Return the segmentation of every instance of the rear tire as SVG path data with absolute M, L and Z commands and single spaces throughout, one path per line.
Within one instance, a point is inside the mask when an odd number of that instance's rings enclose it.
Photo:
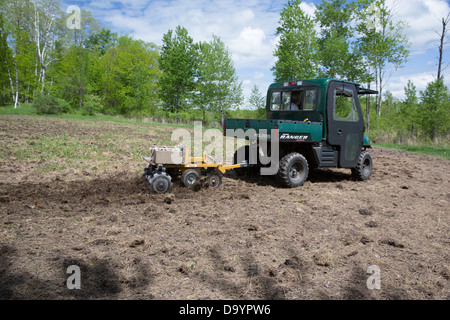
M 309 166 L 307 161 L 305 157 L 299 153 L 290 153 L 282 158 L 280 162 L 280 166 L 278 176 L 282 184 L 287 187 L 292 188 L 302 186 L 308 177 L 309 170 Z
M 211 188 L 219 188 L 222 184 L 222 175 L 218 173 L 214 172 L 213 172 L 209 174 L 206 179 L 206 184 Z
M 365 181 L 369 179 L 371 175 L 373 168 L 373 163 L 372 158 L 369 152 L 365 150 L 360 153 L 360 156 L 356 167 L 352 168 L 352 174 L 354 178 L 361 181 Z

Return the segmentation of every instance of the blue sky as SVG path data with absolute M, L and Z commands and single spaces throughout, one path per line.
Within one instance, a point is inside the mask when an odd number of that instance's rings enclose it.
M 210 41 L 212 33 L 219 36 L 231 52 L 239 79 L 243 84 L 244 94 L 247 98 L 255 83 L 263 94 L 273 79 L 271 68 L 275 62 L 274 53 L 278 40 L 274 34 L 278 24 L 279 15 L 287 1 L 263 0 L 184 0 L 180 1 L 170 0 L 91 0 L 81 1 L 65 0 L 62 7 L 64 11 L 69 5 L 76 5 L 83 9 L 91 11 L 94 17 L 114 32 L 127 33 L 136 39 L 140 39 L 160 45 L 163 34 L 179 25 L 184 26 L 195 41 Z M 435 79 L 437 74 L 438 40 L 437 32 L 441 30 L 441 20 L 450 10 L 450 0 L 387 0 L 395 13 L 395 19 L 407 22 L 409 27 L 404 31 L 410 37 L 411 51 L 408 63 L 400 70 L 389 70 L 386 75 L 387 82 L 385 88 L 402 100 L 404 96 L 404 88 L 408 80 L 412 80 L 419 91 L 424 90 L 427 83 Z M 308 14 L 314 15 L 315 5 L 321 2 L 320 0 L 303 0 L 302 7 Z M 450 63 L 450 33 L 449 31 L 444 59 L 446 63 Z M 450 66 L 446 71 L 446 84 L 450 87 Z

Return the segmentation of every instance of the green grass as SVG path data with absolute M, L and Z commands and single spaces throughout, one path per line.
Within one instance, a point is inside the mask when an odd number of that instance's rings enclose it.
M 448 159 L 450 159 L 450 148 L 447 146 L 422 145 L 404 145 L 385 143 L 380 144 L 375 144 L 376 146 L 394 149 L 411 152 L 415 153 L 419 153 Z
M 73 119 L 77 120 L 86 121 L 106 121 L 118 123 L 129 124 L 140 124 L 152 126 L 172 127 L 183 128 L 189 128 L 191 129 L 195 127 L 190 124 L 161 123 L 153 122 L 143 122 L 142 119 L 136 118 L 129 118 L 119 115 L 111 115 L 97 114 L 90 116 L 81 114 L 81 112 L 67 113 L 63 114 L 51 115 L 38 115 L 35 109 L 32 104 L 22 104 L 15 109 L 13 105 L 5 106 L 0 106 L 0 115 L 27 115 L 51 118 Z M 203 129 L 208 129 L 215 128 L 217 127 L 203 126 Z
M 94 158 L 101 153 L 97 145 L 90 144 L 84 141 L 80 138 L 73 138 L 65 136 L 57 136 L 53 137 L 43 137 L 34 143 L 32 144 L 21 144 L 14 149 L 17 159 L 26 160 L 53 159 L 58 159 L 62 158 L 69 159 L 75 159 L 88 160 Z
M 15 115 L 37 115 L 37 113 L 35 109 L 32 104 L 20 104 L 22 105 L 18 106 L 15 110 L 13 105 L 0 107 L 0 114 Z

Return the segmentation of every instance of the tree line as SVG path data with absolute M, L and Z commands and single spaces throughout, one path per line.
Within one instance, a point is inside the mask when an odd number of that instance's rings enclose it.
M 440 42 L 439 49 L 438 75 L 435 81 L 430 82 L 424 91 L 419 93 L 411 80 L 405 88 L 405 101 L 399 101 L 393 97 L 391 92 L 384 90 L 391 69 L 396 70 L 403 67 L 409 56 L 410 41 L 404 32 L 407 27 L 406 22 L 396 20 L 394 8 L 390 7 L 386 0 L 324 0 L 318 5 L 314 16 L 308 15 L 301 7 L 302 0 L 288 0 L 281 13 L 276 34 L 280 40 L 274 54 L 278 59 L 272 69 L 275 81 L 316 78 L 338 78 L 360 83 L 379 92 L 373 99 L 369 95 L 361 103 L 365 111 L 366 129 L 370 131 L 396 132 L 396 136 L 400 142 L 405 142 L 407 136 L 413 139 L 417 137 L 436 141 L 438 137 L 448 137 L 450 125 L 450 91 L 445 85 L 442 71 L 444 47 L 450 15 L 442 19 L 442 30 L 438 32 Z M 371 108 L 375 105 L 375 113 Z
M 178 115 L 194 108 L 196 117 L 200 114 L 203 121 L 222 120 L 228 110 L 243 103 L 242 86 L 237 77 L 229 51 L 218 36 L 213 35 L 210 42 L 194 43 L 187 30 L 180 26 L 164 34 L 162 47 L 140 40 L 136 40 L 126 34 L 113 33 L 107 28 L 101 28 L 99 23 L 89 11 L 80 10 L 80 27 L 69 28 L 72 12 L 66 13 L 60 9 L 60 2 L 56 0 L 0 0 L 0 105 L 14 104 L 16 108 L 22 103 L 35 103 L 43 113 L 76 111 L 90 114 L 99 113 L 132 116 L 163 116 L 173 112 L 178 123 Z
M 0 0 L 0 105 L 13 105 L 18 108 L 21 103 L 34 103 L 40 113 L 65 112 L 99 113 L 137 117 L 148 116 L 156 118 L 173 117 L 174 121 L 185 120 L 202 120 L 206 122 L 222 122 L 226 116 L 264 117 L 265 97 L 255 85 L 247 102 L 253 109 L 253 114 L 241 108 L 244 102 L 241 82 L 237 77 L 230 52 L 219 36 L 213 35 L 210 41 L 196 43 L 182 25 L 164 33 L 161 46 L 135 39 L 126 34 L 115 33 L 101 26 L 89 11 L 80 10 L 80 26 L 71 26 L 73 12 L 66 13 L 60 9 L 61 3 L 57 0 Z M 368 97 L 361 101 L 365 111 L 367 130 L 392 129 L 417 136 L 422 135 L 433 140 L 449 134 L 449 90 L 444 84 L 443 51 L 449 18 L 442 20 L 441 42 L 438 77 L 422 92 L 417 92 L 412 82 L 405 89 L 405 101 L 399 101 L 384 89 L 389 76 L 388 70 L 401 68 L 409 57 L 409 39 L 403 34 L 407 24 L 396 20 L 393 11 L 384 0 L 324 0 L 318 5 L 313 18 L 301 9 L 302 0 L 288 0 L 280 14 L 278 27 L 273 33 L 280 38 L 273 55 L 278 59 L 272 69 L 274 81 L 281 81 L 314 78 L 339 78 L 364 84 L 380 92 L 375 98 Z

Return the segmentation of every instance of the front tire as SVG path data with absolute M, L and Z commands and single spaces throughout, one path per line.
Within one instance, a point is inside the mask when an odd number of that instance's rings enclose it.
M 309 171 L 309 166 L 307 161 L 305 157 L 299 153 L 290 153 L 282 158 L 280 162 L 280 166 L 279 170 L 278 175 L 282 184 L 287 187 L 292 188 L 302 186 L 307 179 Z
M 154 193 L 162 194 L 167 192 L 171 189 L 173 185 L 170 176 L 164 172 L 157 172 L 157 173 L 147 176 L 150 188 Z
M 365 150 L 361 152 L 361 153 L 356 167 L 352 168 L 352 174 L 357 180 L 364 181 L 368 180 L 370 178 L 373 168 L 373 163 L 372 158 L 369 152 Z

